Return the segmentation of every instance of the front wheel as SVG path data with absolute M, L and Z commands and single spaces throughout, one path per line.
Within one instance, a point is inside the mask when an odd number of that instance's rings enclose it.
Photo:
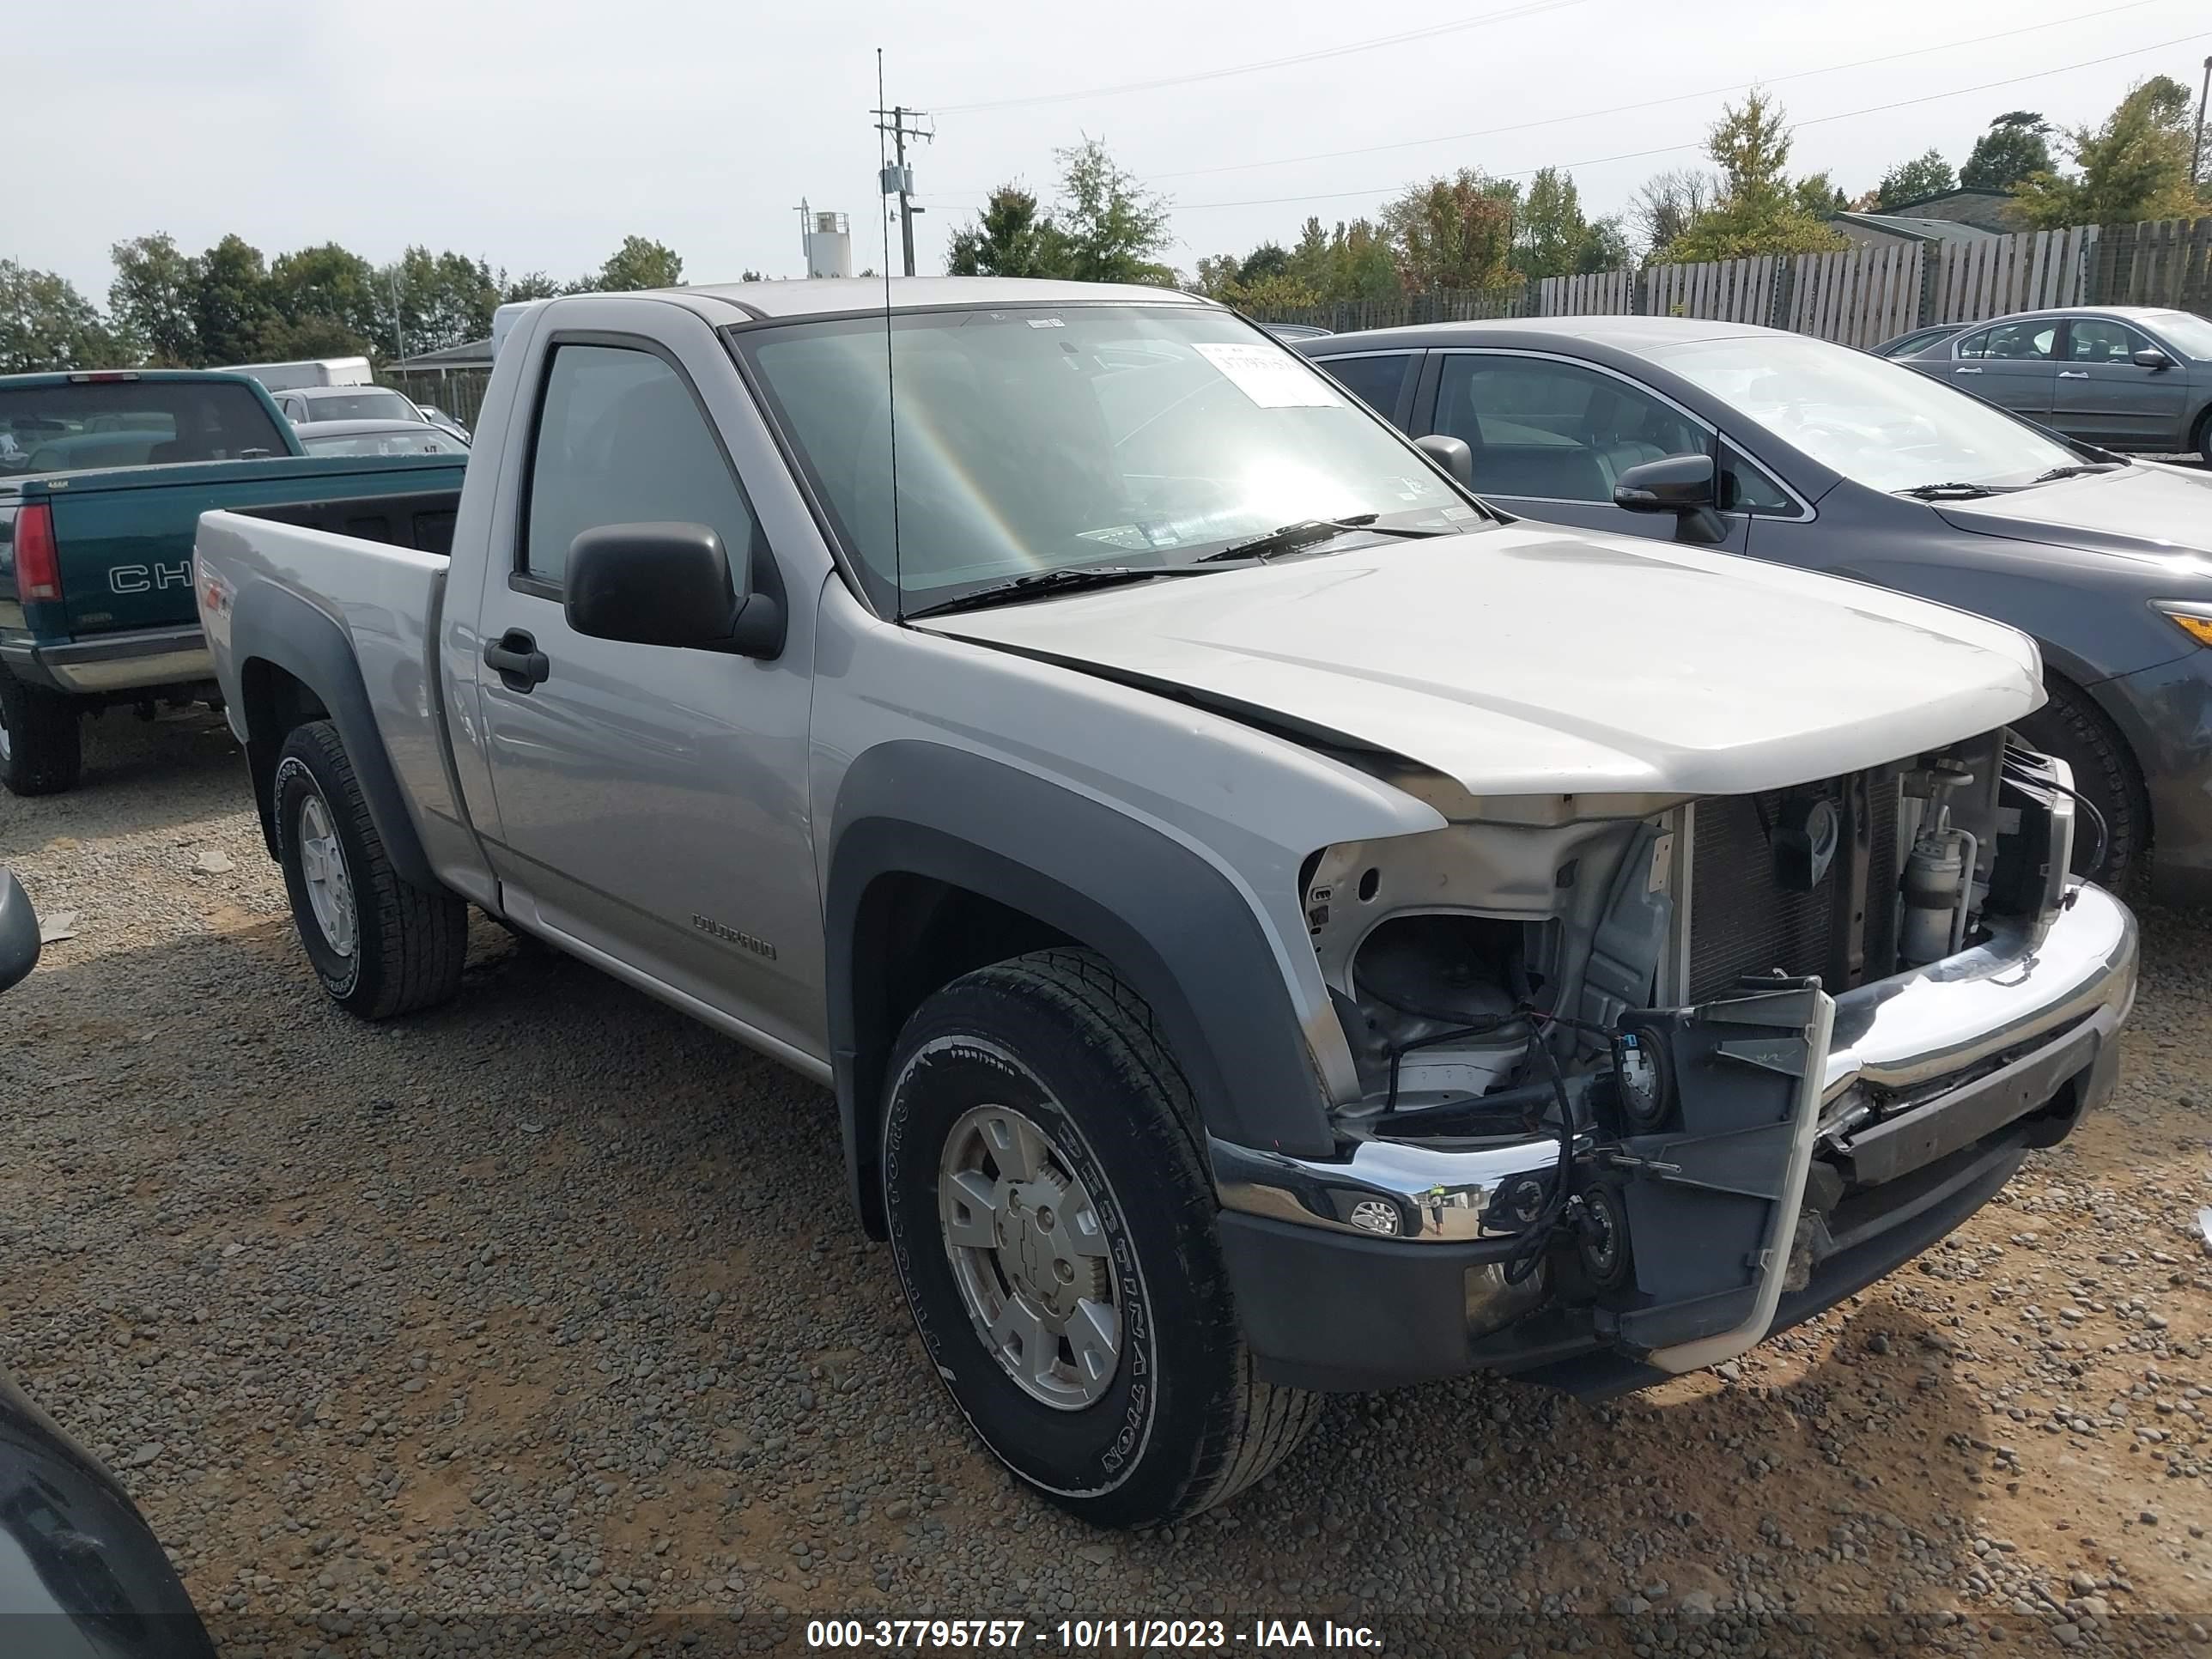
M 2047 703 L 2015 724 L 2022 738 L 2033 748 L 2068 762 L 2076 790 L 2104 820 L 2106 831 L 2104 852 L 2099 859 L 2095 829 L 2087 814 L 2076 812 L 2072 872 L 2126 897 L 2142 879 L 2149 823 L 2148 801 L 2142 780 L 2124 741 L 2087 693 L 2055 677 L 2046 680 Z
M 349 1012 L 368 1019 L 384 1019 L 446 1001 L 458 990 L 466 950 L 468 907 L 450 892 L 427 892 L 403 880 L 390 862 L 335 726 L 319 720 L 295 728 L 279 752 L 272 787 L 278 854 L 301 941 L 327 993 Z
M 1147 1007 L 1095 953 L 1064 948 L 1030 954 L 964 975 L 930 998 L 907 1024 L 893 1058 L 883 1129 L 882 1177 L 895 1266 L 931 1362 L 973 1428 L 1001 1462 L 1062 1507 L 1097 1525 L 1128 1527 L 1171 1522 L 1219 1503 L 1263 1475 L 1296 1445 L 1311 1422 L 1319 1397 L 1259 1382 L 1237 1325 L 1215 1228 L 1214 1197 L 1197 1148 L 1188 1085 L 1156 1036 Z

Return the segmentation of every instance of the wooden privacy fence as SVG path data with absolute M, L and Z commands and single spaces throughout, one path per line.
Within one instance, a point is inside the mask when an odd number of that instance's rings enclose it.
M 1924 259 L 1920 245 L 1864 247 L 1833 252 L 1796 255 L 1791 264 L 1787 326 L 1795 331 L 1861 348 L 1877 344 L 1915 327 L 1921 302 Z
M 1973 321 L 2012 312 L 2087 303 L 2088 253 L 2100 238 L 2100 227 L 2079 227 L 1989 238 L 1944 246 L 1932 297 L 1923 320 L 1930 324 Z
M 1774 283 L 1779 261 L 1768 256 L 1736 261 L 1652 266 L 1645 270 L 1646 309 L 1650 314 L 1705 318 L 1723 321 L 1766 324 L 1774 310 Z
M 2168 221 L 2107 228 L 2098 239 L 2090 264 L 2090 284 L 2102 303 L 2171 307 L 2212 316 L 2212 216 L 2191 221 Z
M 2212 216 L 2200 219 L 2027 232 L 1945 243 L 1895 242 L 1822 253 L 1690 264 L 1668 264 L 1538 280 L 1505 287 L 1259 313 L 1259 320 L 1310 322 L 1338 331 L 1480 318 L 1626 314 L 1676 315 L 1778 327 L 1864 348 L 1926 325 L 1971 322 L 2018 311 L 2086 304 L 2131 304 L 2172 307 L 2212 316 Z

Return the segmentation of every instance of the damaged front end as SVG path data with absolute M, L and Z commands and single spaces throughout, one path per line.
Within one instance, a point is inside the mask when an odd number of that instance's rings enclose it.
M 1216 1143 L 1213 1150 L 1240 1301 L 1266 1261 L 1296 1272 L 1304 1312 L 1351 1325 L 1353 1347 L 1304 1352 L 1291 1317 L 1247 1310 L 1263 1366 L 1281 1380 L 1345 1388 L 1486 1367 L 1531 1374 L 1583 1393 L 1609 1393 L 1728 1359 L 1916 1255 L 1988 1199 L 2032 1146 L 2050 1143 L 2110 1090 L 2135 974 L 2133 920 L 2106 894 L 2066 881 L 2074 819 L 2065 769 L 1997 733 L 1884 769 L 1752 798 L 1628 803 L 1633 816 L 1584 816 L 1576 803 L 1482 802 L 1414 779 L 1450 826 L 1425 835 L 1326 849 L 1309 863 L 1304 893 L 1309 925 L 1360 1087 L 1337 1107 L 1338 1156 L 1312 1160 Z M 1422 1282 L 1416 1305 L 1392 1306 L 1389 1262 Z M 1402 1325 L 1450 1318 L 1449 1340 Z

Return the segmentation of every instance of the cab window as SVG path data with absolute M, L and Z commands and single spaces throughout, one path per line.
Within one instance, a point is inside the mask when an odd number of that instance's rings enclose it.
M 532 453 L 520 573 L 557 589 L 563 578 L 569 546 L 581 532 L 605 525 L 646 522 L 699 523 L 715 530 L 733 561 L 753 544 L 757 522 L 690 384 L 668 362 L 649 350 L 581 343 L 556 345 L 544 382 Z

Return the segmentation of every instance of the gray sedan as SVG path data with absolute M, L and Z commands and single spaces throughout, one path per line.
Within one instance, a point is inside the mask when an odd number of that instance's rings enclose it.
M 2118 307 L 2060 309 L 2018 313 L 1966 328 L 1901 352 L 1882 352 L 1920 373 L 1942 380 L 2074 438 L 2116 450 L 2163 454 L 2195 451 L 2212 465 L 2212 322 L 2190 313 L 2149 307 Z
M 1518 515 L 1707 546 L 1857 579 L 1972 610 L 2021 628 L 2041 646 L 2051 701 L 2022 725 L 2029 742 L 2065 758 L 2110 832 L 2078 840 L 2077 865 L 2123 888 L 2148 872 L 2158 896 L 2212 902 L 2212 475 L 2080 447 L 1881 358 L 1813 338 L 1746 325 L 1668 318 L 1607 317 L 1445 325 L 1336 335 L 1297 345 L 1357 396 L 1416 437 L 1441 434 L 1483 497 Z

